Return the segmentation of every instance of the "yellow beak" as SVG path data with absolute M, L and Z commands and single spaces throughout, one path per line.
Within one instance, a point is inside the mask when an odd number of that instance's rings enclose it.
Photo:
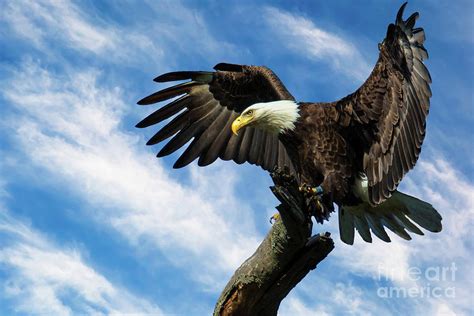
M 233 122 L 231 127 L 232 131 L 235 135 L 238 135 L 238 131 L 249 124 L 253 119 L 253 117 L 239 116 Z
M 242 120 L 240 116 L 233 121 L 231 128 L 233 133 L 233 134 L 238 135 L 238 131 L 242 128 Z

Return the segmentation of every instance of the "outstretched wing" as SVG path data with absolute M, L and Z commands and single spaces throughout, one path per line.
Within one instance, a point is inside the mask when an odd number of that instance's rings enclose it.
M 138 104 L 145 105 L 167 100 L 178 96 L 182 96 L 162 107 L 136 125 L 140 128 L 147 127 L 161 122 L 173 116 L 176 116 L 163 127 L 148 141 L 147 145 L 157 144 L 172 137 L 159 152 L 157 156 L 161 157 L 169 155 L 183 146 L 192 139 L 192 141 L 175 163 L 173 168 L 180 168 L 199 158 L 198 165 L 203 166 L 210 164 L 218 158 L 225 160 L 233 160 L 239 164 L 247 162 L 261 166 L 264 170 L 271 170 L 275 168 L 293 167 L 283 144 L 279 141 L 278 136 L 253 128 L 247 128 L 241 131 L 238 136 L 232 134 L 231 125 L 234 120 L 244 109 L 255 103 L 294 99 L 274 73 L 267 67 L 236 65 L 222 63 L 215 66 L 216 72 L 190 71 L 173 72 L 164 74 L 153 80 L 157 82 L 164 82 L 182 80 L 192 80 L 157 92 L 139 101 Z
M 428 71 L 422 61 L 428 58 L 427 52 L 423 46 L 425 35 L 422 28 L 414 28 L 419 13 L 412 14 L 405 22 L 402 17 L 406 2 L 398 12 L 395 23 L 388 26 L 387 35 L 383 42 L 379 45 L 380 53 L 378 61 L 373 71 L 367 80 L 356 92 L 337 102 L 339 109 L 351 115 L 354 129 L 362 146 L 363 158 L 363 168 L 368 178 L 369 192 L 369 198 L 372 204 L 379 204 L 391 196 L 404 176 L 415 164 L 419 156 L 421 147 L 425 134 L 426 118 L 429 110 L 431 91 L 429 86 L 431 79 Z

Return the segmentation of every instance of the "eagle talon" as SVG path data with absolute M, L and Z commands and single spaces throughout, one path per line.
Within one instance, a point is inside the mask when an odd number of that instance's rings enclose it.
M 270 220 L 270 224 L 273 224 L 282 217 L 280 215 L 279 213 L 275 213 L 275 214 L 271 216 L 269 222 Z
M 316 200 L 316 204 L 319 212 L 322 212 L 324 210 L 323 206 L 321 202 L 321 199 L 319 198 L 317 199 Z
M 305 184 L 304 184 L 300 186 L 299 187 L 299 191 L 303 193 L 308 193 L 309 191 L 310 186 Z
M 320 217 L 321 219 L 321 214 L 324 214 L 325 210 L 320 196 L 314 196 L 308 200 L 309 203 L 311 216 L 313 216 L 318 220 Z

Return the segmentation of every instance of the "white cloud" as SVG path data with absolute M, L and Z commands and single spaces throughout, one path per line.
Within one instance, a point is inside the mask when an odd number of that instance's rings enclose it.
M 389 310 L 378 301 L 372 299 L 372 293 L 368 292 L 366 288 L 358 287 L 350 280 L 339 281 L 329 275 L 322 276 L 320 271 L 316 270 L 314 274 L 307 277 L 294 291 L 283 303 L 278 314 L 282 316 L 287 315 L 384 315 L 389 314 Z
M 465 176 L 440 155 L 435 153 L 430 161 L 421 161 L 414 173 L 405 183 L 403 189 L 433 204 L 443 216 L 443 231 L 438 234 L 428 234 L 421 238 L 416 238 L 413 248 L 419 251 L 414 251 L 410 259 L 410 266 L 435 267 L 448 267 L 455 263 L 457 270 L 453 278 L 449 276 L 434 283 L 443 288 L 453 287 L 456 289 L 455 298 L 449 298 L 431 299 L 431 309 L 438 315 L 444 315 L 446 310 L 451 310 L 453 314 L 465 314 L 473 311 L 474 307 L 468 289 L 474 289 L 474 274 L 471 268 L 474 263 L 472 256 L 473 248 L 472 241 L 474 237 L 474 185 L 466 180 Z
M 11 217 L 6 210 L 0 209 L 0 236 L 2 240 L 0 244 L 0 271 L 4 271 L 6 278 L 0 278 L 2 286 L 2 302 L 11 302 L 15 312 L 30 314 L 53 315 L 71 315 L 75 314 L 102 315 L 124 314 L 129 313 L 153 315 L 162 315 L 161 310 L 155 305 L 133 295 L 123 288 L 116 286 L 84 262 L 79 252 L 74 249 L 61 249 L 28 225 Z
M 235 174 L 221 165 L 205 169 L 190 167 L 190 185 L 184 185 L 169 176 L 161 164 L 150 152 L 146 151 L 142 140 L 121 130 L 122 111 L 126 106 L 121 99 L 120 91 L 115 88 L 108 89 L 99 87 L 96 83 L 98 72 L 88 71 L 74 74 L 74 78 L 67 75 L 56 77 L 33 63 L 26 63 L 6 87 L 4 96 L 23 114 L 13 120 L 16 125 L 12 127 L 16 139 L 27 157 L 35 166 L 47 171 L 49 175 L 62 185 L 78 193 L 95 210 L 87 214 L 102 224 L 114 229 L 131 243 L 141 249 L 161 249 L 169 259 L 189 270 L 192 276 L 212 287 L 222 287 L 225 281 L 222 277 L 237 267 L 256 247 L 260 239 L 251 220 L 249 207 L 237 199 L 234 190 Z
M 56 62 L 61 56 L 57 51 L 58 45 L 62 50 L 66 47 L 76 50 L 80 53 L 91 53 L 100 58 L 104 62 L 124 63 L 142 68 L 150 65 L 163 67 L 163 64 L 172 65 L 176 60 L 178 51 L 183 55 L 200 55 L 205 58 L 215 59 L 219 56 L 233 56 L 238 49 L 224 41 L 217 41 L 213 38 L 199 13 L 181 4 L 177 1 L 151 2 L 138 7 L 132 3 L 123 3 L 118 5 L 117 9 L 121 14 L 128 15 L 127 10 L 136 10 L 141 19 L 140 24 L 133 20 L 129 20 L 126 26 L 116 24 L 107 19 L 105 14 L 79 5 L 68 0 L 43 0 L 37 1 L 31 0 L 9 1 L 0 14 L 0 25 L 10 29 L 18 36 L 50 56 Z M 147 12 L 140 17 L 140 10 Z M 151 20 L 149 12 L 153 12 Z
M 264 19 L 274 30 L 276 38 L 282 43 L 299 55 L 303 55 L 314 60 L 321 60 L 322 62 L 331 64 L 333 68 L 356 80 L 365 80 L 372 69 L 364 59 L 356 47 L 348 40 L 336 34 L 331 33 L 318 27 L 310 20 L 304 17 L 295 15 L 288 12 L 271 7 L 267 7 L 265 11 Z
M 67 1 L 50 1 L 46 0 L 38 1 L 23 0 L 21 1 L 12 1 L 7 3 L 1 15 L 11 26 L 16 33 L 40 47 L 44 48 L 52 32 L 56 40 L 60 39 L 65 41 L 72 47 L 88 50 L 97 53 L 113 48 L 117 45 L 117 39 L 116 34 L 107 29 L 91 25 L 85 16 L 76 5 Z
M 179 1 L 148 1 L 153 19 L 143 24 L 139 32 L 147 35 L 159 43 L 160 47 L 164 46 L 169 49 L 165 64 L 169 65 L 176 57 L 180 57 L 178 64 L 186 63 L 184 56 L 191 56 L 193 60 L 196 59 L 197 55 L 213 62 L 232 59 L 235 56 L 243 53 L 246 48 L 234 45 L 221 38 L 217 39 L 213 36 L 213 29 L 208 26 L 208 22 L 199 10 L 188 7 Z
M 278 315 L 282 316 L 289 315 L 315 315 L 328 316 L 332 314 L 328 312 L 329 307 L 326 307 L 329 304 L 324 304 L 325 306 L 320 305 L 315 308 L 308 307 L 303 301 L 297 298 L 293 297 L 289 297 L 289 298 L 285 300 L 278 312 Z

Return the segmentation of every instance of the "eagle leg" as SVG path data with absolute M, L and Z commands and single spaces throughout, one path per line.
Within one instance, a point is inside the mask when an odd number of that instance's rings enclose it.
M 270 224 L 273 224 L 281 218 L 280 213 L 278 212 L 276 213 L 271 216 L 269 222 L 270 220 Z

